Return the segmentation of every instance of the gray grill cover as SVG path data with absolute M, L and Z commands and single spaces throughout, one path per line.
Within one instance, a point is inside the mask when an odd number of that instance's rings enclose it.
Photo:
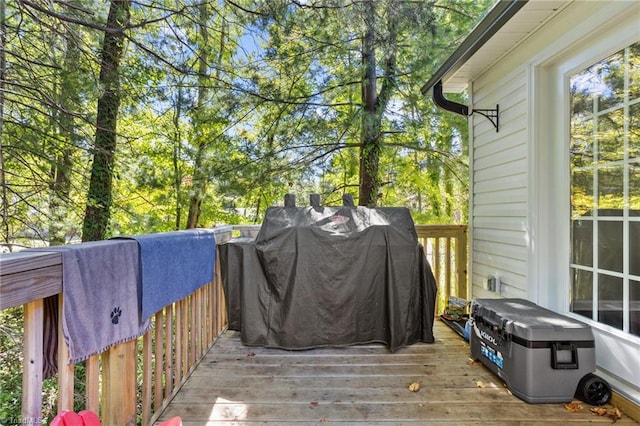
M 422 247 L 418 241 L 413 221 L 407 208 L 317 207 L 302 208 L 290 207 L 270 207 L 254 244 L 260 268 L 247 268 L 245 262 L 240 283 L 232 283 L 228 276 L 238 272 L 230 269 L 225 272 L 225 293 L 237 294 L 236 300 L 229 300 L 230 320 L 240 329 L 243 343 L 250 345 L 296 349 L 375 342 L 386 343 L 391 350 L 420 341 L 434 342 L 432 329 L 435 312 L 436 284 Z M 248 257 L 247 246 L 245 240 L 240 248 Z M 241 292 L 230 290 L 231 285 L 240 285 Z M 246 277 L 250 271 L 264 276 Z M 223 259 L 230 250 L 222 248 L 221 252 Z

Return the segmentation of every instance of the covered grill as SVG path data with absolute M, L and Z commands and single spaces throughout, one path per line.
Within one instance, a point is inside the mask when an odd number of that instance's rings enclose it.
M 223 280 L 229 315 L 230 328 L 240 330 L 243 343 L 247 345 L 299 349 L 379 342 L 387 344 L 391 350 L 413 343 L 434 341 L 432 329 L 435 311 L 436 283 L 417 236 L 409 210 L 405 208 L 370 208 L 357 206 L 325 207 L 316 204 L 309 207 L 295 207 L 287 204 L 283 207 L 269 207 L 260 231 L 255 240 L 243 239 L 233 240 L 221 247 Z

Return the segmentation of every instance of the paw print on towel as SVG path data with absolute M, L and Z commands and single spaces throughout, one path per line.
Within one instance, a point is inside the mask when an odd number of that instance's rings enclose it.
M 117 325 L 119 323 L 119 319 L 122 313 L 122 312 L 119 306 L 117 307 L 115 307 L 111 313 L 111 322 L 115 325 Z

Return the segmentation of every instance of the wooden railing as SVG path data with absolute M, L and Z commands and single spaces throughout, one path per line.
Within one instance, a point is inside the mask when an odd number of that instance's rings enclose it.
M 85 361 L 85 373 L 84 408 L 100 414 L 103 425 L 151 425 L 165 405 L 170 401 L 217 337 L 226 327 L 227 319 L 218 263 L 217 261 L 214 280 L 183 299 L 165 307 L 153 317 L 153 328 L 139 339 L 116 345 L 99 355 L 92 356 Z M 4 419 L 9 422 L 19 424 L 41 424 L 51 420 L 42 418 L 43 327 L 44 298 L 57 295 L 59 305 L 62 306 L 62 259 L 60 253 L 46 252 L 20 252 L 0 256 L 0 310 L 23 305 L 24 327 L 23 343 L 24 347 L 21 419 Z M 74 410 L 74 365 L 67 365 L 69 354 L 65 344 L 59 344 L 57 382 L 58 394 L 57 411 Z M 216 229 L 217 242 L 222 243 L 232 237 L 232 226 Z M 62 337 L 62 317 L 58 317 L 58 335 Z
M 415 225 L 419 240 L 425 248 L 426 254 L 438 284 L 438 299 L 435 313 L 442 313 L 447 302 L 448 296 L 455 296 L 469 300 L 470 296 L 468 282 L 467 225 Z
M 85 361 L 85 408 L 100 414 L 103 424 L 125 425 L 134 424 L 152 425 L 165 406 L 175 395 L 206 352 L 227 325 L 227 319 L 218 262 L 214 280 L 182 300 L 167 306 L 155 315 L 152 329 L 141 338 L 113 346 L 108 350 Z M 42 419 L 43 322 L 44 298 L 57 295 L 59 306 L 63 305 L 61 253 L 45 252 L 21 252 L 0 256 L 0 310 L 24 305 L 24 354 L 22 380 L 22 419 L 9 419 L 14 422 L 39 424 L 51 419 Z M 466 226 L 418 225 L 417 231 L 439 284 L 440 302 L 450 294 L 467 297 L 467 277 Z M 58 367 L 57 380 L 58 394 L 57 411 L 74 409 L 74 365 L 67 365 L 69 355 L 66 345 L 60 344 L 58 348 Z M 225 242 L 235 235 L 255 235 L 260 226 L 228 226 L 215 228 L 218 245 Z M 60 317 L 58 335 L 62 336 L 62 321 Z M 442 312 L 440 305 L 435 312 Z

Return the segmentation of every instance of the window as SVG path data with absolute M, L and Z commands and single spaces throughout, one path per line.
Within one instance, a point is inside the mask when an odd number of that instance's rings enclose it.
M 571 311 L 588 318 L 640 337 L 640 43 L 635 43 L 572 76 L 570 80 L 570 124 L 571 276 Z

